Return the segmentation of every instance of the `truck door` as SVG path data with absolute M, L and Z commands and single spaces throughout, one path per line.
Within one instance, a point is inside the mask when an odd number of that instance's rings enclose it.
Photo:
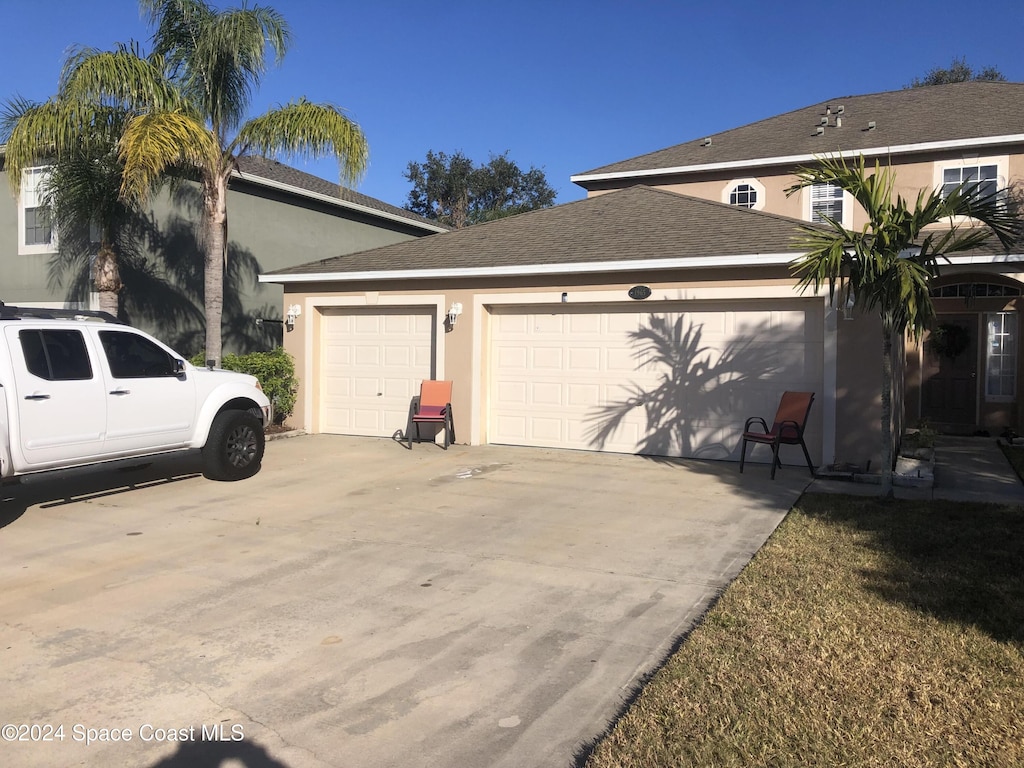
M 12 324 L 5 327 L 14 373 L 16 413 L 9 413 L 11 438 L 17 435 L 16 444 L 28 469 L 92 460 L 102 453 L 106 420 L 106 405 L 103 379 L 90 356 L 82 331 L 56 328 L 20 328 Z
M 179 448 L 187 444 L 193 433 L 197 409 L 195 383 L 186 372 L 178 370 L 176 357 L 149 339 L 135 332 L 103 329 L 98 332 L 108 371 L 107 429 L 105 451 L 113 454 Z

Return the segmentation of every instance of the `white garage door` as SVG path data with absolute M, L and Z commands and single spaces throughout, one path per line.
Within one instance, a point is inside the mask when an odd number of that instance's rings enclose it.
M 426 308 L 377 308 L 372 310 L 339 310 L 325 312 L 322 323 L 321 350 L 320 428 L 323 432 L 354 435 L 389 437 L 406 426 L 411 399 L 419 393 L 420 381 L 433 378 L 435 328 L 434 311 Z
M 637 311 L 636 304 L 614 310 L 557 306 L 540 310 L 536 307 L 492 309 L 488 420 L 488 440 L 494 443 L 569 448 L 667 456 L 738 459 L 741 430 L 747 416 L 759 415 L 770 422 L 782 392 L 789 390 L 817 392 L 806 437 L 813 460 L 820 461 L 823 336 L 821 301 L 779 301 L 712 302 L 660 305 L 657 311 Z M 803 460 L 799 448 L 784 448 L 783 460 Z

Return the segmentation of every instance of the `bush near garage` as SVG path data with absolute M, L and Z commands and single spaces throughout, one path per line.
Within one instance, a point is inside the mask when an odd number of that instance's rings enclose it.
M 294 409 L 298 385 L 295 376 L 294 359 L 281 346 L 267 352 L 255 352 L 242 355 L 228 354 L 224 355 L 220 365 L 223 369 L 250 374 L 257 377 L 264 391 L 274 405 L 274 425 L 281 425 Z M 198 353 L 189 360 L 196 367 L 205 367 L 205 353 Z

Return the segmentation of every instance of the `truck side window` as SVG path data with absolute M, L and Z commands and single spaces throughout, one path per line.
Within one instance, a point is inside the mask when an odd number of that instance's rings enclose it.
M 144 338 L 135 334 L 116 331 L 100 331 L 99 335 L 113 378 L 143 378 L 176 376 L 175 359 L 163 349 Z
M 28 371 L 37 377 L 52 381 L 79 380 L 87 380 L 92 378 L 92 369 L 83 336 L 79 331 L 51 329 L 53 330 L 23 330 L 19 332 L 19 338 Z

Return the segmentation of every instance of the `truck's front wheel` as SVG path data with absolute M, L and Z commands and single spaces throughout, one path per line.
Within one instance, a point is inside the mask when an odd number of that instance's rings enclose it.
M 235 410 L 223 411 L 215 417 L 207 441 L 202 450 L 206 476 L 213 480 L 234 481 L 250 477 L 259 471 L 264 452 L 265 440 L 261 420 L 247 412 Z

